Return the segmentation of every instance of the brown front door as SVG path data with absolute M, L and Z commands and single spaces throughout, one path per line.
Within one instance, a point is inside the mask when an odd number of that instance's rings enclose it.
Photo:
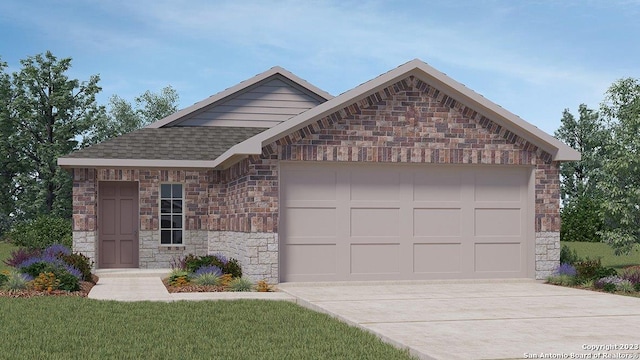
M 98 219 L 99 239 L 99 268 L 138 268 L 138 182 L 130 182 L 120 181 L 118 182 L 99 182 L 99 197 L 98 201 L 99 207 Z

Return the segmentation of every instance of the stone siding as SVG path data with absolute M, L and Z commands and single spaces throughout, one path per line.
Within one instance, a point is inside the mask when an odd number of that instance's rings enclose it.
M 74 252 L 78 252 L 88 257 L 93 265 L 94 270 L 97 265 L 98 245 L 96 239 L 95 231 L 73 231 L 73 244 L 72 244 Z
M 186 255 L 191 254 L 202 256 L 207 255 L 208 245 L 208 231 L 193 230 L 184 232 L 183 245 L 178 245 L 170 246 L 160 245 L 160 235 L 158 231 L 141 231 L 139 237 L 140 244 L 139 247 L 139 267 L 153 269 L 166 269 L 170 268 Z
M 238 260 L 242 266 L 243 274 L 253 281 L 264 280 L 270 283 L 277 283 L 279 279 L 278 246 L 278 236 L 274 233 L 255 233 L 222 231 L 222 232 L 209 232 L 209 254 L 214 255 L 219 253 L 229 258 L 234 258 Z
M 535 262 L 536 266 L 535 271 L 535 275 L 536 279 L 541 280 L 545 279 L 549 276 L 552 275 L 559 265 L 561 248 L 560 243 L 560 232 L 536 232 L 535 257 Z

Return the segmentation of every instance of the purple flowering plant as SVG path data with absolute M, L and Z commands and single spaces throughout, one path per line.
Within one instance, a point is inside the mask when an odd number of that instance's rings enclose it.
M 566 263 L 564 263 L 560 265 L 556 271 L 556 275 L 576 276 L 577 272 L 574 266 L 570 264 Z

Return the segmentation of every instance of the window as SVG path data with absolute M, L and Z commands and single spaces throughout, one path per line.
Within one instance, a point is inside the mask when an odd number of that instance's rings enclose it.
M 161 241 L 162 245 L 183 244 L 183 188 L 182 184 L 160 184 L 160 215 L 161 219 L 160 223 Z

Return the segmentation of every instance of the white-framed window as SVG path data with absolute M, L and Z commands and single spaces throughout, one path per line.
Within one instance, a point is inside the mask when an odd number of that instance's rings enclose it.
M 183 192 L 183 185 L 174 183 L 164 183 L 160 185 L 160 233 L 161 245 L 170 245 L 183 244 L 184 205 Z

